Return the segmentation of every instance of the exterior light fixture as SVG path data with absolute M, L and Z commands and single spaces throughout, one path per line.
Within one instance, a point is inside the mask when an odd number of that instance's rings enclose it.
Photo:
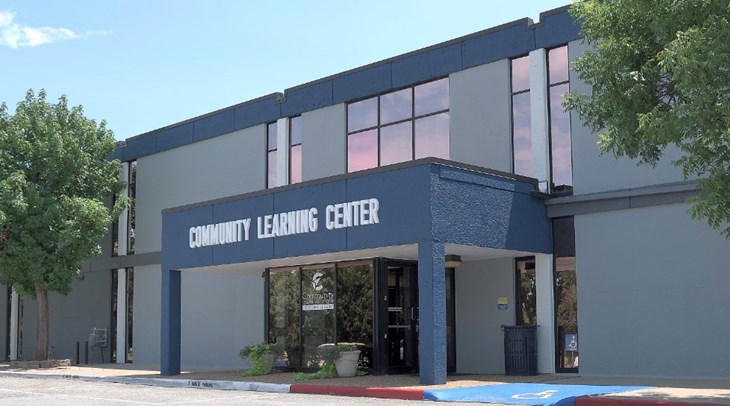
M 458 267 L 461 263 L 461 257 L 458 255 L 446 255 L 445 258 L 445 267 L 448 268 L 454 268 Z

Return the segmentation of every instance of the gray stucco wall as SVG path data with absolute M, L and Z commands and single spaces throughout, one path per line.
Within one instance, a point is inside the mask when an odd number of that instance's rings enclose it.
M 160 297 L 161 289 L 161 270 L 159 265 L 135 267 L 134 272 L 133 339 L 133 363 L 155 365 L 160 363 L 160 347 L 161 301 Z
M 188 368 L 197 366 L 239 368 L 244 365 L 238 357 L 238 351 L 246 344 L 263 341 L 264 337 L 264 280 L 259 276 L 225 274 L 220 273 L 182 272 L 182 306 L 181 311 L 182 323 L 181 360 L 183 367 Z M 160 325 L 161 321 L 160 302 L 161 274 L 159 266 L 135 267 L 134 328 L 134 363 L 157 365 L 160 361 Z
M 456 333 L 457 373 L 491 373 L 500 374 L 504 373 L 504 360 L 503 333 L 500 326 L 504 324 L 513 324 L 515 319 L 514 302 L 514 278 L 515 270 L 513 257 L 494 260 L 462 263 L 455 271 L 456 293 Z M 509 304 L 508 311 L 497 310 L 497 298 L 508 297 Z
M 730 347 L 726 344 L 730 333 L 727 310 L 730 305 L 730 251 L 727 240 L 701 222 L 691 220 L 687 214 L 688 205 L 677 204 L 575 216 L 580 346 L 580 373 L 586 375 L 622 375 L 730 378 Z
M 182 272 L 182 348 L 181 361 L 184 366 L 231 367 L 242 368 L 244 364 L 237 354 L 244 345 L 264 341 L 264 279 L 259 276 L 203 273 L 199 272 Z
M 306 181 L 323 177 L 346 173 L 346 158 L 347 154 L 346 143 L 346 104 L 339 104 L 321 109 L 308 112 L 302 114 L 302 179 Z
M 603 191 L 633 188 L 655 184 L 660 184 L 680 181 L 684 180 L 681 170 L 671 165 L 671 161 L 676 159 L 680 156 L 675 148 L 669 148 L 655 168 L 645 165 L 637 166 L 638 161 L 625 158 L 616 159 L 613 154 L 601 156 L 597 142 L 598 136 L 582 125 L 577 113 L 571 112 L 572 149 L 574 191 L 576 195 Z M 587 95 L 591 89 L 580 80 L 575 72 L 570 71 L 570 83 L 571 89 Z M 578 41 L 574 41 L 569 44 L 569 56 L 571 61 L 590 48 Z
M 22 341 L 19 345 L 18 354 L 19 359 L 29 360 L 34 358 L 35 352 L 36 334 L 37 330 L 36 326 L 37 306 L 35 301 L 29 298 L 21 298 L 22 302 L 22 319 L 20 328 L 22 331 L 20 339 Z
M 71 282 L 72 292 L 66 296 L 54 292 L 49 293 L 49 316 L 50 344 L 53 358 L 75 360 L 75 342 L 80 341 L 80 363 L 84 362 L 84 343 L 88 338 L 92 328 L 106 328 L 111 335 L 111 271 L 85 272 L 83 280 L 75 279 Z M 37 306 L 35 300 L 26 297 L 23 301 L 22 342 L 22 359 L 34 359 L 37 328 Z M 103 349 L 105 362 L 110 362 L 110 345 Z M 101 355 L 97 348 L 94 352 L 93 362 L 101 362 Z M 91 360 L 91 349 L 89 355 Z
M 72 285 L 72 293 L 66 296 L 55 293 L 49 295 L 51 343 L 56 358 L 62 358 L 75 359 L 75 341 L 80 341 L 81 353 L 83 353 L 83 342 L 88 339 L 91 329 L 95 327 L 107 329 L 107 333 L 111 334 L 112 325 L 111 318 L 111 293 L 112 283 L 111 279 L 112 271 L 87 272 L 83 274 L 83 280 L 74 279 Z M 105 362 L 110 362 L 110 344 L 103 349 Z M 97 348 L 93 355 L 93 362 L 101 362 L 101 355 Z
M 450 159 L 461 162 L 504 171 L 512 171 L 512 157 L 509 64 L 508 60 L 504 59 L 499 61 L 454 73 L 450 77 Z
M 137 201 L 136 253 L 154 252 L 161 250 L 161 209 L 249 192 L 265 188 L 265 127 L 261 125 L 197 143 L 140 158 L 137 164 Z

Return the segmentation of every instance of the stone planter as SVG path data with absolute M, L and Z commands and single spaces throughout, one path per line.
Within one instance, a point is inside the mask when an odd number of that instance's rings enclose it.
M 338 377 L 354 377 L 357 372 L 360 350 L 356 350 L 354 351 L 346 351 L 340 352 L 338 357 L 334 362 Z

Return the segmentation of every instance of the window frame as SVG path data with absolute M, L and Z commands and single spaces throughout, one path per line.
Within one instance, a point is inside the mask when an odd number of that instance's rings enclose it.
M 451 89 L 450 78 L 446 76 L 439 78 L 419 83 L 380 94 L 360 99 L 354 100 L 346 105 L 346 173 L 350 173 L 370 169 L 377 168 L 383 166 L 381 149 L 382 143 L 382 129 L 392 128 L 403 123 L 410 123 L 410 159 L 402 161 L 398 161 L 393 163 L 408 162 L 416 159 L 416 124 L 418 120 L 446 113 L 450 124 L 451 116 L 451 100 L 450 95 Z M 350 160 L 350 136 L 358 134 L 362 134 L 369 131 L 375 131 L 376 143 L 375 141 L 376 155 L 376 159 L 375 166 L 362 169 L 352 170 Z M 434 83 L 444 80 L 446 84 L 446 93 L 448 104 L 445 109 L 436 109 L 420 115 L 416 115 L 416 89 L 423 85 Z M 404 91 L 409 89 L 410 97 L 410 116 L 403 118 L 382 123 L 381 107 L 383 98 L 389 95 Z M 351 131 L 349 128 L 350 120 L 350 105 L 370 100 L 375 100 L 375 125 L 360 128 Z M 450 129 L 446 134 L 450 141 Z

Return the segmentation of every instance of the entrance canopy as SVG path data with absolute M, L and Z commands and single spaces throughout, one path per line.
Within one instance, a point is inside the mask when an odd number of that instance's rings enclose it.
M 422 384 L 445 383 L 447 367 L 446 346 L 445 255 L 503 255 L 507 253 L 551 253 L 551 225 L 534 179 L 432 158 L 410 162 L 171 209 L 163 211 L 161 319 L 161 373 L 168 375 L 180 373 L 181 303 L 180 270 L 209 268 L 216 271 L 256 267 L 261 271 L 268 266 L 311 263 L 315 260 L 345 259 L 357 253 L 364 257 L 387 256 L 403 259 L 417 259 L 419 370 Z
M 551 249 L 550 224 L 542 200 L 534 195 L 536 184 L 532 179 L 432 158 L 248 194 L 165 210 L 163 216 L 162 269 L 179 270 L 204 267 L 407 245 L 425 241 L 438 241 L 451 244 L 524 252 L 549 253 Z

